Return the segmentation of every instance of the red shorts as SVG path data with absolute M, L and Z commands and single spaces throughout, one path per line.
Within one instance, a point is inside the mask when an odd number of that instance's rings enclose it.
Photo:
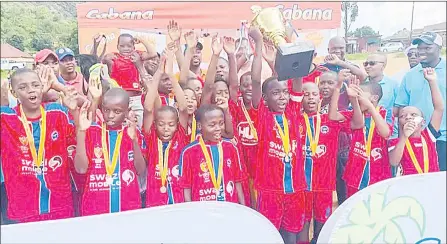
M 297 233 L 301 231 L 303 227 L 305 219 L 304 210 L 304 192 L 301 191 L 291 194 L 278 193 L 274 192 L 258 191 L 257 205 L 258 211 L 271 221 L 271 222 L 278 230 L 281 229 L 288 231 L 288 232 Z
M 332 212 L 332 208 L 333 202 L 332 200 L 333 196 L 332 191 L 316 191 L 312 192 L 306 191 L 304 192 L 305 198 L 305 218 L 306 222 L 310 222 L 313 215 L 315 220 L 321 223 L 325 223 L 330 216 Z
M 359 189 L 355 187 L 347 186 L 346 185 L 347 193 L 347 198 L 351 197 L 353 195 L 357 192 L 359 191 Z

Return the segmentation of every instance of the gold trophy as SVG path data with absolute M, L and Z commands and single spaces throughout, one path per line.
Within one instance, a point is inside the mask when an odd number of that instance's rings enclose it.
M 292 78 L 303 77 L 308 74 L 313 60 L 314 47 L 312 43 L 304 40 L 299 40 L 293 43 L 288 43 L 286 40 L 286 22 L 280 9 L 275 7 L 263 8 L 259 6 L 252 6 L 251 9 L 255 15 L 250 23 L 259 28 L 264 37 L 272 41 L 277 49 L 277 54 L 275 64 L 275 70 L 278 75 L 278 80 L 286 80 Z

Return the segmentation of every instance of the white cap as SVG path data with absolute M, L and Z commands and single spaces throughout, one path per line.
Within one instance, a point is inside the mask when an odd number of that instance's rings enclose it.
M 406 56 L 407 54 L 408 56 L 409 51 L 412 49 L 417 49 L 417 45 L 412 45 L 408 47 L 407 47 L 404 52 Z

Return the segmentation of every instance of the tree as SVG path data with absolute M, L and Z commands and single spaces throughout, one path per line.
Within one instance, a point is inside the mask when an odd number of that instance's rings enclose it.
M 24 41 L 22 36 L 14 35 L 12 36 L 5 41 L 14 47 L 22 51 L 24 51 L 25 50 L 24 45 Z
M 368 26 L 364 26 L 360 28 L 355 28 L 357 29 L 353 32 L 349 32 L 348 35 L 349 36 L 361 37 L 364 36 L 371 36 L 378 35 L 378 32 L 374 31 L 374 29 L 372 27 Z
M 357 2 L 342 2 L 342 8 L 343 24 L 345 32 L 345 38 L 349 37 L 348 36 L 348 33 L 350 29 L 352 23 L 355 22 L 355 21 L 358 16 L 358 7 Z

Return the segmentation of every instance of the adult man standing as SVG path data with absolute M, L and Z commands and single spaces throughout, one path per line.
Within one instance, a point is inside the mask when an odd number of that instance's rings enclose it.
M 56 55 L 58 56 L 59 64 L 59 68 L 60 74 L 64 81 L 66 85 L 70 86 L 74 86 L 78 93 L 78 94 L 82 95 L 86 97 L 88 90 L 88 85 L 81 73 L 76 71 L 76 65 L 77 67 L 76 61 L 74 57 L 74 53 L 71 49 L 62 47 L 56 50 Z
M 405 52 L 408 58 L 408 60 L 410 68 L 412 68 L 418 65 L 419 63 L 419 54 L 416 45 L 412 45 L 406 49 Z
M 382 54 L 370 54 L 367 58 L 363 64 L 368 75 L 367 82 L 375 82 L 381 85 L 383 95 L 378 104 L 383 107 L 387 110 L 387 116 L 386 118 L 388 123 L 392 123 L 392 116 L 394 104 L 399 90 L 399 84 L 395 81 L 384 75 L 384 70 L 387 63 L 387 59 L 386 55 Z M 393 133 L 391 138 L 396 138 L 398 134 L 398 126 L 397 121 L 394 124 L 394 128 Z
M 437 76 L 437 80 L 443 100 L 446 101 L 446 61 L 440 57 L 440 54 L 443 42 L 441 36 L 432 32 L 428 32 L 423 34 L 412 42 L 413 45 L 417 45 L 420 63 L 409 71 L 404 77 L 395 103 L 396 107 L 414 106 L 420 109 L 424 116 L 426 126 L 429 120 L 430 121 L 434 108 L 433 107 L 431 94 L 429 84 L 425 79 L 423 73 L 423 68 L 430 67 L 434 68 Z M 441 135 L 437 140 L 436 147 L 438 155 L 439 166 L 441 171 L 446 171 L 446 111 L 444 111 L 440 128 Z

